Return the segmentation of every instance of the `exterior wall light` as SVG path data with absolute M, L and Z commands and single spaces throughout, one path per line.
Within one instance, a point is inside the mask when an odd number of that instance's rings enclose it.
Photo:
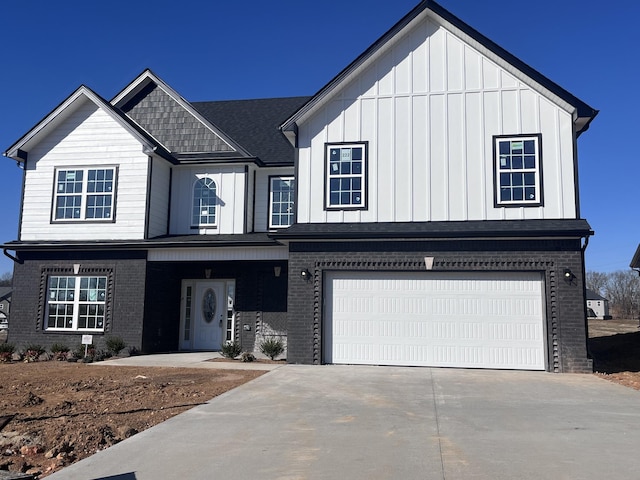
M 307 269 L 303 269 L 300 273 L 301 277 L 306 281 L 309 281 L 311 278 L 311 274 L 309 270 Z
M 211 278 L 212 269 L 209 268 L 204 270 L 206 280 Z
M 567 267 L 566 266 L 563 270 L 563 276 L 565 280 L 565 281 L 570 282 L 575 278 L 575 276 L 571 270 Z
M 274 266 L 274 273 L 275 277 L 280 277 L 281 273 L 281 267 L 279 266 Z

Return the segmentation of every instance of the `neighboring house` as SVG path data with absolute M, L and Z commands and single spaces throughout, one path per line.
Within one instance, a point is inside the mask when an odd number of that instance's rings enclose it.
M 635 270 L 640 274 L 640 245 L 639 245 L 633 257 L 631 262 L 630 267 Z
M 598 112 L 513 56 L 432 1 L 422 2 L 312 97 L 222 102 L 189 103 L 148 69 L 109 102 L 83 85 L 4 153 L 23 165 L 25 178 L 19 239 L 3 246 L 15 256 L 12 342 L 79 342 L 79 334 L 116 335 L 145 352 L 218 349 L 225 339 L 240 342 L 245 350 L 253 350 L 262 338 L 276 335 L 288 342 L 287 361 L 310 364 L 335 363 L 525 369 L 571 372 L 589 372 L 584 314 L 584 247 L 593 230 L 579 215 L 577 140 Z
M 609 304 L 608 300 L 592 290 L 586 288 L 586 294 L 587 316 L 591 318 L 604 319 L 611 319 L 609 312 Z
M 0 330 L 6 330 L 8 327 L 10 308 L 11 305 L 12 289 L 11 287 L 0 287 Z

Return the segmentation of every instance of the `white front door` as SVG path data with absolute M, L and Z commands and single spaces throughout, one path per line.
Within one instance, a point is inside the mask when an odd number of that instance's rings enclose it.
M 215 281 L 203 281 L 195 283 L 194 316 L 194 328 L 193 349 L 198 350 L 220 350 L 222 343 L 223 337 L 222 333 L 225 322 L 225 314 L 227 310 L 227 299 L 225 293 L 225 282 Z

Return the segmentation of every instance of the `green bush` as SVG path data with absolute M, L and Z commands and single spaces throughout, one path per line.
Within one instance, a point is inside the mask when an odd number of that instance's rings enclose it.
M 221 347 L 221 352 L 220 352 L 222 356 L 227 358 L 234 359 L 240 355 L 242 351 L 240 344 L 232 341 L 233 342 L 224 342 Z
M 283 343 L 281 339 L 271 338 L 267 338 L 261 342 L 259 346 L 261 353 L 267 356 L 272 360 L 284 352 L 284 347 Z
M 113 336 L 106 338 L 105 343 L 108 351 L 112 353 L 115 356 L 119 354 L 123 350 L 127 347 L 123 339 L 117 336 Z

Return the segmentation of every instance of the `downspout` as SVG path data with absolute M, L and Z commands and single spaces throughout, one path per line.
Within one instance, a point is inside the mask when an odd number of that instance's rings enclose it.
M 583 293 L 583 316 L 585 328 L 585 345 L 587 354 L 587 358 L 591 360 L 593 369 L 593 358 L 589 349 L 589 345 L 588 338 L 589 340 L 588 321 L 587 317 L 586 294 L 586 275 L 585 252 L 589 242 L 589 234 L 587 234 L 583 245 L 581 248 L 583 288 L 582 287 Z

